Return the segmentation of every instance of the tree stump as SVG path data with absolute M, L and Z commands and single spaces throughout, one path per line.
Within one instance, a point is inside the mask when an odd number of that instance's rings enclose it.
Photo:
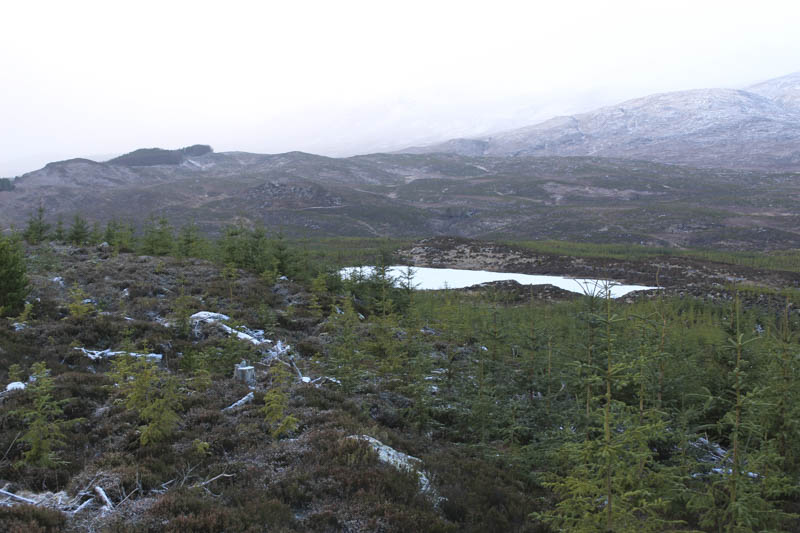
M 251 386 L 255 384 L 255 370 L 253 366 L 248 365 L 247 361 L 243 360 L 242 362 L 235 365 L 234 370 L 234 378 L 235 380 L 246 384 Z

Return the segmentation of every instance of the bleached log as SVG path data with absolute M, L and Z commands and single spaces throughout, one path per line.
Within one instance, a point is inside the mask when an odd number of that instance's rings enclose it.
M 2 489 L 0 489 L 0 494 L 10 497 L 10 498 L 18 500 L 31 505 L 35 505 L 37 502 L 33 500 L 23 497 Z
M 230 477 L 234 477 L 234 474 L 232 474 L 222 473 L 212 478 L 202 482 L 199 483 L 195 486 L 200 486 L 202 487 L 207 485 L 217 480 L 218 479 L 225 477 L 226 478 Z
M 341 385 L 341 381 L 334 377 L 326 376 L 322 376 L 315 379 L 311 380 L 311 384 L 312 384 L 316 387 L 318 387 L 325 383 L 329 382 Z
M 109 510 L 113 510 L 114 506 L 113 504 L 105 492 L 103 488 L 98 485 L 93 488 L 100 499 Z
M 74 515 L 78 513 L 94 501 L 94 498 L 90 498 L 84 502 L 74 510 L 70 513 Z
M 223 411 L 233 410 L 241 406 L 251 402 L 254 398 L 253 392 L 251 392 L 236 402 L 225 408 L 223 408 Z
M 302 373 L 296 364 L 293 357 L 290 357 L 290 362 L 291 366 L 296 372 L 298 376 L 298 377 L 301 381 L 305 381 Z

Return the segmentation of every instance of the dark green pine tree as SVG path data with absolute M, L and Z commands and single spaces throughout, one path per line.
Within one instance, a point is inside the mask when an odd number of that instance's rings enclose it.
M 40 205 L 35 214 L 30 216 L 25 230 L 23 234 L 24 239 L 29 243 L 34 245 L 42 242 L 47 238 L 51 227 L 44 219 L 44 208 Z
M 53 234 L 53 238 L 58 242 L 63 243 L 66 237 L 66 233 L 64 229 L 63 220 L 63 216 L 59 215 L 55 226 Z
M 69 229 L 66 240 L 70 243 L 79 246 L 86 244 L 89 238 L 89 227 L 87 222 L 78 212 L 74 216 L 72 224 Z
M 279 233 L 273 241 L 272 245 L 272 249 L 275 265 L 278 275 L 292 276 L 295 274 L 294 265 L 294 258 L 291 250 L 290 250 L 283 234 Z
M 88 240 L 89 244 L 95 245 L 100 244 L 103 240 L 104 233 L 100 226 L 99 222 L 94 222 L 90 231 Z
M 21 311 L 24 305 L 24 300 L 29 291 L 26 267 L 20 245 L 7 238 L 0 236 L 0 316 L 7 314 L 13 315 Z
M 175 244 L 175 254 L 179 259 L 183 259 L 200 255 L 201 240 L 197 226 L 192 222 L 181 227 L 178 233 Z
M 54 395 L 55 384 L 44 362 L 33 363 L 32 370 L 33 380 L 26 392 L 31 401 L 27 405 L 13 412 L 25 422 L 25 430 L 19 440 L 28 447 L 17 464 L 44 467 L 52 467 L 65 463 L 60 459 L 56 450 L 66 445 L 65 429 L 82 421 L 81 419 L 64 420 L 63 406 L 68 400 L 57 400 Z
M 667 516 L 667 492 L 680 484 L 679 474 L 675 470 L 658 465 L 649 443 L 667 430 L 662 414 L 656 411 L 643 411 L 639 405 L 629 405 L 619 396 L 619 389 L 628 383 L 634 382 L 643 362 L 623 348 L 618 337 L 622 319 L 612 312 L 610 299 L 606 293 L 604 313 L 593 316 L 597 331 L 596 369 L 602 380 L 598 385 L 605 391 L 590 403 L 589 425 L 585 440 L 565 443 L 557 453 L 564 473 L 553 473 L 545 485 L 552 489 L 559 500 L 554 509 L 534 515 L 555 530 L 582 532 L 672 531 L 683 527 L 681 523 Z
M 781 363 L 776 381 L 763 388 L 754 386 L 753 364 L 756 354 L 749 344 L 762 339 L 757 336 L 747 337 L 742 330 L 741 304 L 737 293 L 731 315 L 731 336 L 728 340 L 733 362 L 730 406 L 720 423 L 727 427 L 730 446 L 723 465 L 709 472 L 704 491 L 696 491 L 687 506 L 699 512 L 701 526 L 729 533 L 741 533 L 753 531 L 782 531 L 791 530 L 790 524 L 796 524 L 799 515 L 786 511 L 782 501 L 796 496 L 798 491 L 796 478 L 786 471 L 785 457 L 782 453 L 781 433 L 776 436 L 770 425 L 774 426 L 774 413 L 783 407 L 775 398 L 776 393 L 791 397 L 792 391 L 783 380 L 792 371 Z M 782 342 L 789 342 L 788 334 L 784 330 Z
M 149 255 L 160 256 L 167 255 L 172 252 L 174 241 L 173 230 L 167 219 L 163 217 L 156 219 L 151 217 L 145 226 L 141 244 L 143 253 Z

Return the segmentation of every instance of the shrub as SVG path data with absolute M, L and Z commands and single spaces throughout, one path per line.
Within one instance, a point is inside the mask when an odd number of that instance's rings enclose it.
M 30 505 L 16 505 L 9 507 L 0 507 L 0 524 L 2 524 L 2 531 L 10 533 L 56 533 L 63 530 L 66 524 L 66 517 L 63 513 L 53 510 L 41 507 Z
M 269 391 L 265 394 L 264 399 L 265 404 L 261 411 L 264 416 L 266 422 L 270 425 L 272 437 L 277 439 L 281 435 L 295 430 L 299 423 L 296 417 L 286 414 L 289 399 L 287 391 L 292 378 L 288 370 L 281 363 L 276 363 L 270 370 L 273 382 Z
M 88 295 L 75 283 L 69 292 L 70 298 L 70 302 L 68 305 L 70 317 L 77 319 L 87 316 L 93 310 L 93 305 L 89 300 Z

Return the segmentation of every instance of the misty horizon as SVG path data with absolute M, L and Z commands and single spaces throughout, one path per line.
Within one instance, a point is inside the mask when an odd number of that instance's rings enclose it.
M 398 151 L 415 146 L 425 146 L 456 138 L 477 138 L 546 121 L 552 118 L 588 112 L 601 107 L 612 106 L 621 102 L 602 102 L 603 97 L 598 95 L 593 99 L 589 96 L 585 96 L 581 99 L 582 103 L 563 103 L 563 112 L 554 111 L 550 114 L 540 113 L 536 115 L 522 113 L 514 117 L 495 118 L 492 126 L 490 121 L 481 126 L 477 125 L 471 130 L 442 130 L 438 132 L 424 132 L 422 127 L 416 136 L 409 130 L 405 139 L 364 139 L 360 145 L 357 140 L 353 140 L 349 148 L 344 142 L 326 144 L 322 141 L 317 148 L 304 149 L 288 147 L 280 150 L 260 150 L 256 149 L 244 150 L 240 147 L 226 146 L 220 149 L 211 144 L 215 152 L 246 152 L 266 154 L 274 154 L 298 151 L 329 157 L 339 158 L 374 153 Z M 158 148 L 172 150 L 195 144 L 210 144 L 201 139 L 187 139 L 188 143 L 178 146 L 133 146 L 121 151 L 89 154 L 51 154 L 33 155 L 17 161 L 0 161 L 0 177 L 13 178 L 38 169 L 51 162 L 76 158 L 81 158 L 99 162 L 104 162 L 124 154 L 143 148 Z M 754 80 L 753 82 L 733 89 L 741 89 L 768 80 Z M 644 97 L 650 95 L 638 95 L 627 100 Z M 704 86 L 682 90 L 704 89 Z M 4 168 L 13 170 L 3 175 Z
M 217 150 L 274 153 L 301 151 L 336 157 L 390 151 L 462 137 L 484 136 L 657 93 L 703 88 L 740 88 L 797 71 L 800 42 L 793 24 L 800 6 L 780 1 L 755 11 L 743 2 L 672 3 L 668 8 L 627 1 L 605 6 L 576 1 L 557 6 L 534 6 L 510 1 L 490 10 L 475 2 L 407 3 L 401 11 L 358 1 L 331 5 L 254 7 L 235 3 L 223 10 L 214 5 L 177 2 L 157 9 L 147 1 L 124 13 L 126 25 L 114 25 L 124 8 L 91 1 L 73 5 L 45 4 L 49 17 L 42 17 L 38 3 L 12 6 L 8 19 L 15 21 L 0 37 L 5 54 L 0 55 L 0 112 L 5 126 L 0 137 L 0 176 L 15 176 L 40 168 L 48 162 L 79 157 L 103 160 L 144 147 L 174 148 L 207 142 Z

